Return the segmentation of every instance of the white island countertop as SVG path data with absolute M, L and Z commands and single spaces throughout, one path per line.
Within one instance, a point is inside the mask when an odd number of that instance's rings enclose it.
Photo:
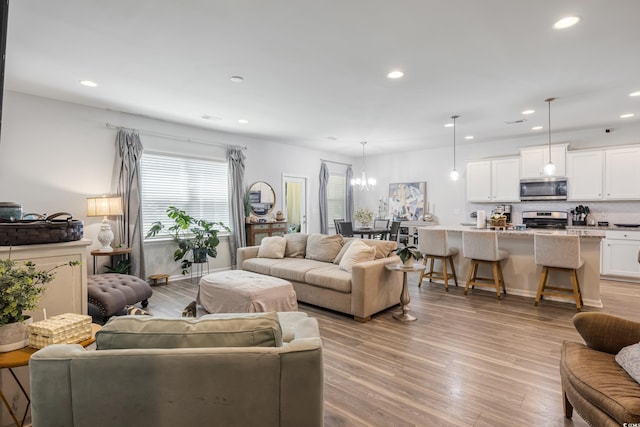
M 444 230 L 448 231 L 449 246 L 456 248 L 460 251 L 454 257 L 454 261 L 458 278 L 466 278 L 469 264 L 468 259 L 464 258 L 462 243 L 462 231 L 496 232 L 498 236 L 498 243 L 500 248 L 509 252 L 509 257 L 502 264 L 507 294 L 503 299 L 504 303 L 508 302 L 509 294 L 530 297 L 533 304 L 537 289 L 541 271 L 541 267 L 535 264 L 534 248 L 534 235 L 539 234 L 572 235 L 580 235 L 580 245 L 581 257 L 584 261 L 583 267 L 578 270 L 578 276 L 585 306 L 602 307 L 602 302 L 600 296 L 600 242 L 606 235 L 606 229 L 586 228 L 570 228 L 562 230 L 542 229 L 527 229 L 523 230 L 507 229 L 500 229 L 494 230 L 489 228 L 481 229 L 467 225 L 435 225 L 426 227 Z M 568 275 L 553 271 L 549 283 L 570 287 Z M 575 302 L 570 299 L 547 297 L 544 299 L 549 299 L 566 302 L 568 309 L 575 308 Z M 488 291 L 495 299 L 495 291 L 490 288 L 477 288 L 469 293 L 468 297 L 473 297 L 473 293 Z M 492 277 L 491 271 L 482 273 L 481 277 Z M 465 285 L 459 280 L 461 286 Z

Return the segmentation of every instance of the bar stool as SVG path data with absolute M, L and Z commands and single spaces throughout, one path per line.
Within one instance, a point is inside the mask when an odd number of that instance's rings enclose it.
M 479 280 L 488 281 L 494 285 L 498 299 L 501 298 L 500 287 L 506 296 L 506 289 L 501 265 L 501 261 L 508 258 L 509 254 L 507 251 L 500 250 L 498 246 L 497 233 L 494 231 L 462 231 L 463 256 L 470 259 L 470 263 L 464 293 L 466 296 L 469 286 L 490 286 L 490 283 L 480 283 Z M 483 278 L 477 276 L 478 271 L 478 267 L 480 263 L 490 264 L 492 266 L 493 278 Z
M 449 277 L 447 266 L 447 260 L 449 261 L 451 269 L 451 276 L 454 280 L 456 286 L 458 286 L 453 258 L 458 252 L 458 248 L 450 248 L 448 245 L 448 234 L 446 230 L 441 230 L 422 227 L 418 229 L 418 249 L 422 252 L 424 257 L 423 264 L 426 268 L 421 272 L 418 286 L 420 287 L 424 277 L 429 278 L 430 283 L 435 278 L 444 280 L 445 291 L 449 292 L 448 285 Z M 434 266 L 436 258 L 442 262 L 442 272 L 434 272 Z M 430 265 L 428 273 L 426 270 L 428 260 Z
M 582 267 L 584 263 L 581 257 L 579 236 L 575 235 L 556 235 L 534 234 L 534 243 L 535 263 L 542 266 L 542 270 L 536 297 L 535 304 L 537 306 L 541 298 L 546 295 L 574 299 L 578 311 L 580 311 L 583 303 L 577 272 Z M 568 272 L 570 276 L 571 288 L 554 286 L 547 286 L 548 276 L 549 270 L 556 270 Z

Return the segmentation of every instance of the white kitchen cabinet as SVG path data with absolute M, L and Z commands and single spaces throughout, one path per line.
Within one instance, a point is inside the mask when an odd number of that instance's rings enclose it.
M 602 200 L 604 195 L 603 188 L 603 160 L 604 156 L 602 150 L 580 150 L 576 151 L 569 151 L 566 155 L 568 194 L 567 196 L 568 200 L 586 201 L 595 200 Z
M 519 157 L 513 157 L 511 158 L 505 158 L 472 162 L 467 163 L 467 171 L 466 175 L 467 189 L 467 201 L 472 202 L 519 202 Z
M 640 264 L 638 261 L 638 257 L 640 250 L 640 231 L 630 231 L 617 230 L 613 231 L 607 231 L 606 237 L 602 242 L 602 268 L 601 273 L 605 275 L 610 275 L 628 277 L 640 277 Z
M 468 162 L 466 168 L 466 179 L 467 201 L 472 202 L 491 202 L 491 161 L 487 160 L 486 161 Z
M 547 144 L 546 146 L 520 148 L 520 177 L 524 178 L 539 177 L 544 176 L 543 168 L 549 161 L 549 148 Z M 551 159 L 556 167 L 556 176 L 566 176 L 566 154 L 568 144 L 556 144 L 551 146 Z
M 605 158 L 605 198 L 609 200 L 636 200 L 640 199 L 640 146 L 632 146 L 634 147 L 611 149 L 604 150 Z

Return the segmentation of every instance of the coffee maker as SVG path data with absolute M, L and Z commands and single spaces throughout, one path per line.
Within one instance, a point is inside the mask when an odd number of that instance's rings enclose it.
M 492 211 L 492 214 L 501 214 L 505 216 L 506 217 L 506 221 L 507 223 L 511 223 L 511 221 L 512 205 L 496 205 Z

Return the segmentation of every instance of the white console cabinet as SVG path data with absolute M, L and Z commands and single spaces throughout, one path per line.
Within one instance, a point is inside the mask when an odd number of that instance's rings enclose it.
M 640 278 L 640 265 L 639 261 L 640 245 L 640 231 L 616 230 L 606 231 L 606 237 L 602 242 L 602 269 L 601 274 L 606 275 Z

